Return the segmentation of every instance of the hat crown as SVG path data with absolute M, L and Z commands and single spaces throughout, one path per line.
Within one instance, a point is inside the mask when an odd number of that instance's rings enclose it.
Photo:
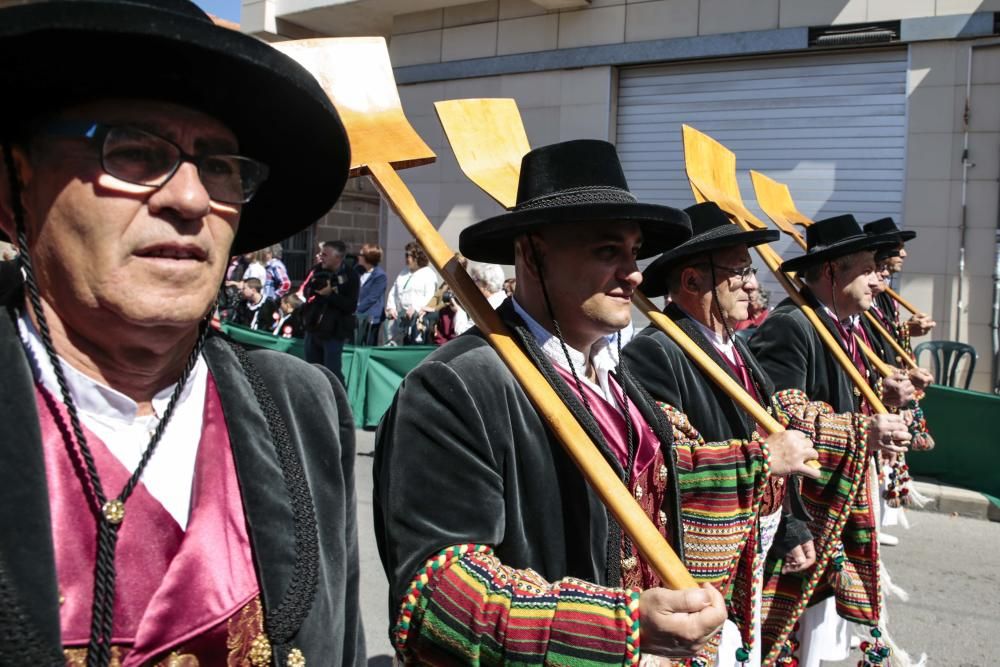
M 852 238 L 864 237 L 865 233 L 853 215 L 848 214 L 833 217 L 818 221 L 806 228 L 807 252 L 812 252 Z
M 115 5 L 144 7 L 151 10 L 169 12 L 205 21 L 212 21 L 205 11 L 189 0 L 69 0 L 80 4 L 91 3 L 96 5 L 111 6 Z M 43 4 L 54 0 L 35 0 L 26 4 Z
M 693 205 L 685 209 L 691 221 L 692 229 L 692 238 L 699 236 L 717 228 L 723 227 L 728 228 L 733 225 L 726 213 L 714 202 L 709 201 Z
M 865 224 L 863 228 L 864 232 L 871 234 L 875 234 L 898 233 L 900 230 L 891 217 L 884 217 Z
M 572 191 L 578 192 L 581 197 L 580 203 L 596 203 L 600 201 L 624 203 L 635 203 L 636 199 L 629 191 L 616 149 L 608 142 L 600 140 L 573 140 L 537 148 L 526 154 L 522 159 L 515 211 L 545 203 L 546 198 Z M 561 199 L 553 204 L 565 205 L 570 202 Z

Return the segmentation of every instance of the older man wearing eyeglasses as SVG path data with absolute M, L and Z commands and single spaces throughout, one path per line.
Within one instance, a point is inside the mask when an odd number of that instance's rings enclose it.
M 24 3 L 0 10 L 0 87 L 6 94 L 0 113 L 0 228 L 17 244 L 24 283 L 4 295 L 0 327 L 0 396 L 5 426 L 0 436 L 0 604 L 8 612 L 0 638 L 0 664 L 306 664 L 363 664 L 364 649 L 357 603 L 357 552 L 353 481 L 353 426 L 345 393 L 330 373 L 279 353 L 246 349 L 212 332 L 207 323 L 230 256 L 270 245 L 307 227 L 334 204 L 348 176 L 349 148 L 339 117 L 317 82 L 296 63 L 260 41 L 216 25 L 187 0 L 98 0 Z M 65 53 L 86 54 L 87 64 L 78 68 L 62 58 Z
M 718 666 L 770 664 L 785 642 L 800 613 L 795 604 L 773 604 L 777 591 L 791 602 L 802 596 L 801 573 L 811 573 L 817 556 L 813 538 L 829 537 L 841 516 L 851 511 L 833 492 L 849 462 L 866 451 L 866 443 L 852 433 L 852 414 L 835 414 L 827 404 L 809 403 L 804 396 L 776 398 L 774 383 L 742 339 L 733 334 L 735 325 L 749 317 L 749 298 L 758 285 L 749 248 L 778 238 L 778 231 L 741 231 L 714 202 L 706 202 L 687 209 L 694 233 L 691 239 L 661 256 L 645 270 L 642 288 L 649 297 L 670 294 L 670 303 L 664 311 L 680 328 L 753 398 L 794 428 L 770 436 L 743 407 L 734 401 L 665 334 L 652 325 L 637 335 L 622 351 L 635 377 L 654 399 L 682 411 L 705 442 L 764 441 L 769 452 L 771 473 L 755 505 L 756 525 L 721 585 L 734 585 L 729 624 L 724 628 Z M 804 493 L 800 495 L 798 479 L 774 475 L 802 435 L 801 430 L 817 442 L 824 474 L 801 466 L 791 471 L 801 473 Z M 718 535 L 711 545 L 714 554 L 721 557 L 730 526 L 704 519 Z M 738 466 L 719 459 L 711 470 L 712 480 L 723 480 L 738 474 Z M 879 424 L 872 424 L 872 442 L 883 433 Z M 897 427 L 902 423 L 895 415 L 888 419 Z

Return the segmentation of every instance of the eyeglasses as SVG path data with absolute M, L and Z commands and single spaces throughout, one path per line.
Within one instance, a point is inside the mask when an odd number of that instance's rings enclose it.
M 716 269 L 720 269 L 728 272 L 745 283 L 757 275 L 758 269 L 752 265 L 740 268 L 728 267 L 715 264 L 708 262 L 701 262 L 700 265 L 709 266 Z
M 124 182 L 155 188 L 161 187 L 170 180 L 183 162 L 190 162 L 196 166 L 201 181 L 211 199 L 221 203 L 244 204 L 250 201 L 269 174 L 268 166 L 248 157 L 231 154 L 207 154 L 196 156 L 187 153 L 174 143 L 153 133 L 127 125 L 115 126 L 89 121 L 68 121 L 53 122 L 42 129 L 47 135 L 65 137 L 83 137 L 99 142 L 101 149 L 101 166 L 106 173 Z

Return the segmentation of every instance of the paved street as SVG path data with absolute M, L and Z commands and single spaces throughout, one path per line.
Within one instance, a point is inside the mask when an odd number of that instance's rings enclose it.
M 1000 524 L 930 513 L 910 512 L 911 530 L 898 529 L 893 532 L 900 538 L 900 546 L 884 548 L 884 553 L 894 582 L 911 594 L 910 602 L 890 601 L 890 628 L 898 643 L 915 657 L 926 651 L 929 667 L 993 667 L 1000 662 Z M 362 604 L 370 665 L 389 666 L 391 651 L 387 637 L 387 587 L 378 557 L 372 530 L 371 471 L 374 433 L 358 431 L 357 483 L 362 583 Z M 856 666 L 858 657 L 856 652 L 850 660 L 838 663 L 824 663 L 824 667 Z

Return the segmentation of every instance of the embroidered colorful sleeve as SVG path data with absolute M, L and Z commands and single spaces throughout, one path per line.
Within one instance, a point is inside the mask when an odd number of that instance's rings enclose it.
M 777 419 L 787 428 L 799 430 L 811 438 L 819 454 L 819 459 L 821 476 L 817 483 L 824 486 L 829 482 L 831 476 L 843 467 L 845 454 L 851 449 L 865 446 L 870 419 L 858 413 L 835 413 L 829 404 L 809 400 L 805 393 L 797 389 L 788 389 L 776 393 L 773 398 Z
M 740 554 L 750 533 L 769 473 L 763 443 L 758 441 L 733 439 L 719 442 L 706 442 L 684 414 L 668 404 L 659 403 L 672 425 L 681 496 L 686 562 L 692 575 L 700 581 L 709 581 L 722 588 L 723 593 L 727 594 L 726 582 L 733 577 L 735 560 Z
M 520 570 L 503 565 L 488 546 L 466 544 L 449 547 L 428 561 L 411 583 L 402 605 L 393 634 L 395 648 L 406 664 L 456 664 L 497 665 L 509 663 L 585 666 L 612 665 L 639 665 L 639 590 L 605 588 L 570 577 L 550 584 L 532 570 Z

